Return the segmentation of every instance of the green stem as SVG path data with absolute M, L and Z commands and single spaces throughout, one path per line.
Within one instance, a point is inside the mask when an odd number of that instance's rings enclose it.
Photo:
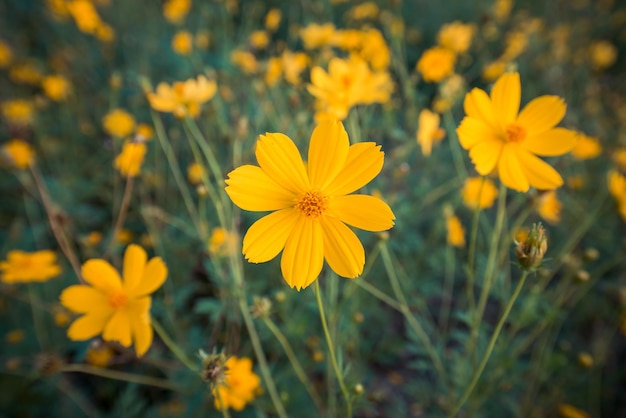
M 447 111 L 444 115 L 444 122 L 445 128 L 449 136 L 449 143 L 458 177 L 462 180 L 468 178 L 468 173 L 464 163 L 459 141 L 456 135 L 456 125 L 451 112 Z
M 199 367 L 190 360 L 183 351 L 171 338 L 166 332 L 160 323 L 153 317 L 151 321 L 154 329 L 164 343 L 177 358 L 191 371 L 195 372 L 199 372 Z
M 116 380 L 163 388 L 174 391 L 179 391 L 180 388 L 166 380 L 140 375 L 91 366 L 80 364 L 71 364 L 62 367 L 59 372 L 76 372 L 88 374 Z
M 505 308 L 505 310 L 496 327 L 489 342 L 487 349 L 482 359 L 478 368 L 475 372 L 469 385 L 460 399 L 454 407 L 452 411 L 448 416 L 450 418 L 454 417 L 458 413 L 473 391 L 485 368 L 489 360 L 500 333 L 523 287 L 529 272 L 525 270 Z
M 224 418 L 231 418 L 229 412 L 228 407 L 226 407 L 222 401 L 220 392 L 218 388 L 216 388 L 215 391 L 215 395 L 217 398 L 218 402 L 220 406 L 220 411 L 223 417 Z
M 185 125 L 189 130 L 192 135 L 200 147 L 206 158 L 209 166 L 216 181 L 223 179 L 223 174 L 219 163 L 215 155 L 204 136 L 201 132 L 194 119 L 186 117 L 184 121 Z
M 319 280 L 315 280 L 315 294 L 321 321 L 328 348 L 332 366 L 334 371 L 342 393 L 346 402 L 346 409 L 347 407 L 346 415 L 348 418 L 352 418 L 352 407 L 350 395 L 346 386 L 335 355 L 334 345 L 331 338 L 321 297 L 321 293 L 319 284 Z
M 471 312 L 475 312 L 475 304 L 476 304 L 474 291 L 475 269 L 475 256 L 480 215 L 481 211 L 480 200 L 486 179 L 483 175 L 480 188 L 478 200 L 473 212 L 473 216 L 468 253 L 468 268 L 467 273 L 468 277 L 466 289 L 469 306 Z
M 36 296 L 35 283 L 29 283 L 28 286 L 29 303 L 31 310 L 36 338 L 39 345 L 41 349 L 46 350 L 48 344 L 48 340 L 45 331 L 45 327 L 42 322 L 42 319 L 40 314 L 41 312 L 35 308 L 35 304 L 40 302 L 39 298 Z

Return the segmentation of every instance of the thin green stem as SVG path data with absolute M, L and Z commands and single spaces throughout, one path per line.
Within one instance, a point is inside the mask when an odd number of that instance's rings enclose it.
M 343 376 L 340 369 L 335 355 L 334 344 L 331 338 L 321 297 L 321 292 L 319 284 L 319 280 L 315 280 L 315 291 L 318 308 L 323 329 L 327 344 L 332 366 L 334 371 L 342 393 L 346 402 L 346 409 L 347 407 L 346 415 L 348 418 L 352 418 L 352 404 L 349 392 L 344 382 Z
M 29 303 L 31 310 L 36 338 L 39 345 L 41 349 L 45 350 L 48 345 L 48 341 L 47 336 L 45 332 L 45 327 L 42 322 L 41 311 L 35 308 L 35 304 L 40 302 L 39 298 L 36 295 L 35 283 L 29 283 L 28 286 Z
M 220 406 L 220 411 L 223 417 L 224 418 L 231 418 L 229 412 L 228 407 L 226 407 L 222 401 L 221 396 L 219 389 L 216 389 L 214 392 Z
M 501 331 L 522 289 L 528 275 L 528 271 L 524 271 L 513 293 L 506 306 L 503 314 L 495 328 L 486 350 L 479 365 L 474 374 L 470 383 L 460 399 L 453 408 L 451 413 L 447 417 L 453 418 L 461 409 L 473 391 L 483 372 L 489 360 Z
M 440 310 L 439 321 L 439 326 L 443 335 L 447 334 L 448 322 L 450 314 L 453 296 L 454 288 L 455 262 L 454 249 L 452 246 L 448 245 L 446 249 L 444 275 L 443 300 Z
M 223 175 L 221 167 L 211 147 L 209 146 L 207 141 L 204 136 L 201 132 L 194 119 L 186 117 L 184 121 L 185 125 L 196 141 L 204 154 L 210 169 L 213 175 L 216 180 L 223 179 Z
M 444 125 L 449 137 L 449 143 L 458 177 L 462 180 L 468 178 L 468 172 L 464 162 L 460 146 L 460 144 L 456 135 L 456 125 L 452 115 L 451 111 L 447 111 L 444 115 Z
M 146 376 L 112 370 L 104 368 L 90 366 L 82 364 L 71 364 L 62 367 L 59 372 L 78 372 L 102 377 L 117 380 L 157 387 L 174 391 L 180 391 L 180 388 L 166 380 Z
M 189 370 L 195 372 L 200 372 L 199 367 L 190 360 L 184 352 L 181 347 L 176 344 L 167 333 L 159 322 L 154 318 L 152 318 L 152 325 L 154 329 L 164 343 L 168 348 Z
M 468 264 L 467 275 L 468 279 L 466 285 L 466 289 L 470 312 L 474 312 L 476 305 L 474 290 L 475 270 L 475 256 L 478 232 L 478 228 L 481 210 L 480 202 L 486 178 L 483 176 L 481 181 L 481 185 L 479 189 L 479 196 L 477 200 L 476 205 L 473 211 L 473 216 L 468 252 Z
M 359 278 L 359 279 L 352 281 L 355 285 L 360 287 L 369 293 L 373 296 L 400 312 L 402 312 L 402 308 L 400 304 L 395 300 L 371 284 Z

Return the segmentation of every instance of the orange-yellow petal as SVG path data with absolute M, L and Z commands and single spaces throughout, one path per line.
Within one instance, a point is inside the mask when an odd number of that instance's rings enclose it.
M 300 154 L 294 142 L 286 135 L 279 133 L 268 133 L 265 135 L 261 135 L 257 141 L 255 154 L 258 162 L 263 171 L 276 183 L 289 191 L 298 195 L 302 194 L 310 188 L 309 181 L 305 167 Z
M 144 273 L 144 270 L 146 266 L 147 256 L 146 252 L 142 247 L 132 244 L 127 247 L 124 255 L 123 266 L 123 283 L 124 287 L 127 291 L 132 292 L 140 282 Z
M 383 166 L 384 160 L 384 154 L 381 150 L 381 146 L 372 142 L 356 143 L 350 146 L 347 159 L 343 168 L 336 177 L 334 181 L 323 191 L 326 196 L 342 196 L 353 192 L 363 187 L 379 174 Z
M 516 120 L 518 115 L 521 97 L 521 85 L 519 73 L 515 72 L 513 73 L 504 73 L 495 83 L 491 92 L 491 99 L 494 113 L 503 130 Z
M 521 111 L 517 119 L 517 124 L 524 127 L 528 136 L 539 134 L 548 130 L 554 127 L 562 120 L 565 115 L 566 109 L 566 105 L 563 99 L 557 96 L 544 95 L 536 98 L 530 101 Z
M 300 216 L 286 242 L 281 259 L 281 270 L 284 278 L 289 285 L 299 290 L 308 286 L 318 277 L 323 267 L 324 253 L 323 237 L 320 223 L 316 220 Z
M 81 313 L 86 313 L 108 305 L 108 300 L 107 295 L 96 289 L 90 286 L 84 285 L 72 285 L 64 290 L 61 294 L 60 297 L 61 304 L 66 308 L 74 312 Z
M 230 172 L 226 181 L 227 186 L 225 190 L 235 205 L 245 210 L 254 211 L 269 211 L 283 209 L 294 205 L 297 195 L 272 180 L 260 167 L 249 165 L 244 165 Z
M 393 227 L 394 223 L 395 217 L 391 209 L 385 202 L 378 198 L 367 195 L 347 195 L 333 198 L 329 201 L 328 214 L 354 227 L 365 230 L 375 232 L 388 230 Z
M 474 119 L 480 120 L 489 126 L 494 129 L 498 129 L 499 125 L 496 119 L 491 100 L 485 91 L 474 87 L 470 92 L 466 94 L 464 101 L 464 110 L 467 116 Z
M 576 132 L 563 128 L 553 128 L 536 135 L 530 136 L 520 143 L 522 147 L 534 154 L 542 156 L 557 156 L 562 155 L 572 150 L 576 144 L 577 138 Z
M 559 173 L 554 168 L 544 161 L 528 152 L 524 150 L 519 150 L 517 154 L 522 169 L 531 186 L 541 190 L 553 190 L 563 185 L 563 180 Z
M 475 166 L 477 172 L 482 175 L 490 174 L 496 166 L 500 157 L 501 151 L 503 147 L 503 142 L 500 140 L 487 140 L 478 143 L 471 148 L 469 154 L 472 161 Z
M 130 317 L 125 310 L 120 309 L 115 311 L 105 326 L 102 334 L 102 338 L 107 341 L 116 341 L 128 348 L 132 342 L 131 334 Z
M 84 315 L 74 321 L 68 329 L 67 334 L 70 339 L 76 341 L 83 341 L 94 337 L 102 332 L 109 319 L 113 314 L 113 308 L 105 311 L 101 310 Z
M 308 154 L 308 174 L 311 186 L 314 190 L 324 190 L 337 176 L 344 167 L 349 151 L 350 145 L 348 136 L 341 122 L 334 120 L 327 120 L 320 123 L 314 130 L 311 137 Z
M 509 188 L 522 192 L 528 191 L 529 187 L 529 182 L 518 160 L 518 147 L 514 144 L 508 144 L 503 147 L 498 166 L 498 173 L 501 181 Z
M 300 216 L 299 212 L 292 208 L 287 208 L 270 214 L 256 221 L 248 230 L 243 240 L 243 247 L 242 252 L 248 261 L 254 263 L 260 263 L 268 261 L 276 257 L 285 246 L 287 240 L 297 221 Z
M 354 278 L 358 276 L 362 273 L 365 260 L 365 253 L 362 245 L 355 233 L 342 222 L 334 217 L 326 216 L 321 220 L 322 224 L 324 251 L 324 256 L 332 270 L 340 276 L 348 278 Z
M 160 257 L 154 257 L 148 261 L 141 277 L 141 280 L 132 291 L 133 295 L 138 296 L 143 296 L 151 294 L 160 288 L 167 278 L 168 271 L 166 265 Z
M 493 141 L 499 140 L 498 137 L 498 131 L 489 124 L 487 124 L 484 120 L 471 117 L 465 117 L 457 129 L 457 133 L 461 146 L 465 149 L 469 149 L 478 143 L 486 140 Z
M 101 259 L 91 259 L 84 263 L 81 269 L 81 273 L 85 281 L 86 281 L 97 289 L 105 293 L 109 293 L 112 291 L 121 289 L 122 285 L 121 279 L 117 270 L 106 261 Z
M 142 297 L 144 298 L 135 299 L 130 308 L 131 314 L 130 316 L 131 332 L 134 345 L 137 356 L 140 357 L 148 351 L 153 339 L 153 330 L 151 324 L 150 315 L 151 297 Z

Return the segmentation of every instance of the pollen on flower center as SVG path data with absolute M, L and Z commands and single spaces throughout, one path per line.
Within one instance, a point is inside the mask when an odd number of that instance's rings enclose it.
M 125 292 L 119 290 L 112 292 L 109 296 L 108 301 L 110 306 L 116 309 L 122 308 L 127 304 L 128 298 Z
M 304 215 L 308 217 L 316 218 L 322 214 L 326 210 L 327 204 L 326 198 L 318 191 L 310 191 L 302 195 L 296 203 L 295 208 L 299 211 Z
M 514 124 L 510 124 L 505 131 L 505 137 L 507 141 L 512 142 L 521 142 L 525 139 L 526 135 L 526 130 L 522 127 L 518 125 Z

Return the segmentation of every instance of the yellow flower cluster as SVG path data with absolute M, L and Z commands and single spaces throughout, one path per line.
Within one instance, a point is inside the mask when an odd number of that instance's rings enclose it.
M 294 52 L 286 50 L 278 57 L 273 57 L 269 59 L 265 76 L 265 81 L 268 86 L 273 86 L 277 84 L 283 75 L 288 84 L 297 86 L 301 84 L 301 74 L 308 66 L 310 62 L 310 58 L 306 53 L 300 52 Z
M 217 90 L 217 83 L 213 80 L 209 80 L 205 77 L 201 75 L 194 79 L 189 79 L 183 82 L 176 82 L 171 85 L 163 82 L 158 84 L 155 92 L 147 92 L 147 98 L 152 108 L 158 111 L 172 113 L 178 118 L 191 117 L 195 117 L 199 115 L 201 105 L 213 98 Z
M 44 282 L 61 274 L 61 267 L 57 264 L 56 255 L 53 251 L 49 250 L 36 251 L 32 253 L 16 250 L 11 250 L 7 255 L 7 261 L 0 261 L 0 278 L 4 283 Z

